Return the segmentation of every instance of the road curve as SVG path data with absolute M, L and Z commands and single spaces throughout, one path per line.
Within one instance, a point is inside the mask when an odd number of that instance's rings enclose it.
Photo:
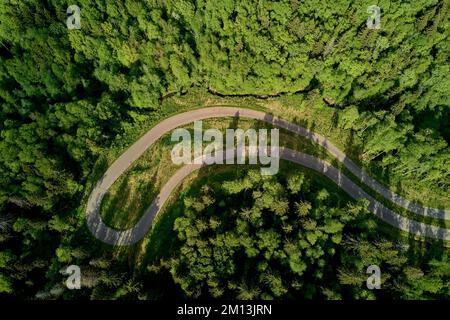
M 351 172 L 372 189 L 394 203 L 415 213 L 424 216 L 450 220 L 450 210 L 437 209 L 424 207 L 419 204 L 411 202 L 392 192 L 367 175 L 341 151 L 324 137 L 307 129 L 265 113 L 249 109 L 230 107 L 209 107 L 178 114 L 161 122 L 150 130 L 125 151 L 108 169 L 92 191 L 87 204 L 87 223 L 90 230 L 96 238 L 106 243 L 114 245 L 131 245 L 142 239 L 149 229 L 154 218 L 173 190 L 190 173 L 206 165 L 207 164 L 186 165 L 177 171 L 162 188 L 159 194 L 135 226 L 127 230 L 120 231 L 109 227 L 102 222 L 100 215 L 100 207 L 103 196 L 120 175 L 126 171 L 153 143 L 166 133 L 176 128 L 198 120 L 223 117 L 235 116 L 260 120 L 308 138 L 324 147 L 341 162 Z M 345 192 L 355 199 L 365 198 L 369 200 L 369 210 L 394 227 L 416 235 L 445 240 L 450 240 L 449 230 L 442 228 L 421 223 L 396 214 L 366 193 L 337 169 L 321 159 L 292 150 L 280 147 L 280 157 L 284 159 L 310 168 L 323 174 L 340 186 Z

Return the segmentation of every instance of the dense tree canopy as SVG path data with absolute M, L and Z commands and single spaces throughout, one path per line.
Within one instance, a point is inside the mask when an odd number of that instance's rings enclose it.
M 96 162 L 122 133 L 142 120 L 154 117 L 162 108 L 161 100 L 171 95 L 184 95 L 194 88 L 218 96 L 251 96 L 262 98 L 269 96 L 302 95 L 312 108 L 334 108 L 337 116 L 336 126 L 357 136 L 364 143 L 358 159 L 391 176 L 393 181 L 411 180 L 421 188 L 446 194 L 450 186 L 450 110 L 449 106 L 450 70 L 450 5 L 448 0 L 377 1 L 382 10 L 380 30 L 366 28 L 367 8 L 373 1 L 228 0 L 218 1 L 192 0 L 129 0 L 111 1 L 79 0 L 68 2 L 64 0 L 1 0 L 0 6 L 0 293 L 33 298 L 39 290 L 46 297 L 59 278 L 59 269 L 72 261 L 89 264 L 88 257 L 103 259 L 110 254 L 88 244 L 81 201 Z M 236 212 L 235 226 L 210 236 L 207 241 L 221 242 L 220 237 L 239 237 L 247 227 L 255 233 L 248 252 L 256 255 L 273 250 L 268 259 L 276 260 L 281 269 L 268 276 L 261 270 L 259 295 L 284 296 L 285 292 L 276 274 L 293 266 L 297 273 L 306 267 L 286 249 L 266 248 L 266 238 L 284 235 L 282 225 L 275 231 L 266 226 L 258 233 L 251 221 L 239 218 Z M 289 224 L 295 232 L 320 225 L 320 236 L 310 230 L 297 240 L 312 247 L 299 248 L 303 255 L 310 249 L 310 264 L 323 268 L 322 241 L 336 246 L 346 221 L 329 222 L 335 210 L 344 211 L 348 209 L 326 201 L 328 195 L 317 192 L 319 198 L 298 203 L 299 212 L 314 212 L 314 219 L 299 225 Z M 286 197 L 299 187 L 300 181 L 288 182 L 288 187 L 276 182 L 267 193 L 248 208 L 269 206 L 280 220 L 292 205 Z M 93 294 L 115 297 L 139 294 L 138 284 L 123 275 L 126 266 L 116 265 L 118 276 L 100 277 L 105 267 L 90 266 L 98 272 L 98 283 L 120 289 L 118 293 L 98 288 Z M 81 30 L 67 30 L 67 6 L 77 4 L 81 9 Z M 414 289 L 425 286 L 419 271 L 413 268 L 406 273 L 414 280 L 406 284 Z M 187 239 L 182 223 L 204 209 L 188 206 L 191 213 L 177 222 L 177 232 Z M 429 270 L 446 275 L 445 260 L 430 260 Z M 188 294 L 201 285 L 200 280 L 186 277 L 184 290 Z M 243 191 L 230 181 L 229 190 L 232 195 Z M 441 296 L 446 287 L 436 284 L 436 296 Z M 252 284 L 246 283 L 245 291 L 253 290 Z M 61 295 L 61 289 L 55 288 L 53 296 Z M 386 244 L 370 243 L 378 249 Z M 290 246 L 281 239 L 278 246 Z M 271 282 L 281 291 L 272 291 Z M 324 205 L 316 206 L 314 201 L 322 201 Z M 225 281 L 214 276 L 211 281 Z M 234 278 L 232 284 L 243 285 Z M 272 190 L 278 196 L 270 198 Z M 281 256 L 273 258 L 276 250 Z M 410 298 L 424 295 L 414 293 Z
M 181 244 L 170 259 L 163 259 L 160 264 L 149 268 L 153 272 L 166 268 L 189 297 L 208 296 L 224 298 L 255 299 L 291 298 L 366 299 L 387 296 L 399 298 L 446 298 L 449 293 L 448 279 L 450 275 L 447 260 L 449 256 L 442 257 L 436 250 L 437 256 L 416 260 L 413 251 L 401 242 L 394 242 L 380 237 L 363 202 L 359 203 L 345 202 L 339 194 L 301 173 L 291 173 L 285 177 L 277 176 L 261 176 L 258 171 L 250 171 L 245 176 L 220 183 L 202 186 L 198 192 L 184 198 L 184 215 L 176 220 L 174 226 Z M 366 269 L 372 265 L 377 265 L 382 269 L 382 291 L 369 291 L 365 285 L 367 278 Z M 425 276 L 422 267 L 428 272 Z

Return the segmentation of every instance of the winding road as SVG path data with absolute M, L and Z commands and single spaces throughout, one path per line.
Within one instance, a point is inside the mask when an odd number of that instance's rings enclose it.
M 235 117 L 249 118 L 265 122 L 307 138 L 324 147 L 352 173 L 371 189 L 397 205 L 419 215 L 441 219 L 450 220 L 450 210 L 425 207 L 417 203 L 411 202 L 386 188 L 369 176 L 341 151 L 324 137 L 307 129 L 263 112 L 249 109 L 233 107 L 208 107 L 178 114 L 164 120 L 151 129 L 126 150 L 109 168 L 93 189 L 87 203 L 87 224 L 89 229 L 96 238 L 108 244 L 124 246 L 134 244 L 142 239 L 150 228 L 153 220 L 172 192 L 184 178 L 196 170 L 207 165 L 203 160 L 201 164 L 192 164 L 181 167 L 162 188 L 159 194 L 135 226 L 126 230 L 117 230 L 107 226 L 100 217 L 100 208 L 103 197 L 112 185 L 151 145 L 165 134 L 176 128 L 198 120 L 203 120 L 212 118 Z M 369 210 L 378 217 L 394 227 L 415 235 L 450 241 L 450 230 L 412 220 L 397 214 L 376 200 L 329 163 L 313 156 L 286 148 L 279 148 L 280 158 L 306 167 L 325 175 L 354 199 L 366 198 L 369 202 Z

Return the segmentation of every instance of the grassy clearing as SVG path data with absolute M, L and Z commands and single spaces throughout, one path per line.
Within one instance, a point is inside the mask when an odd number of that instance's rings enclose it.
M 162 187 L 176 171 L 180 167 L 173 164 L 171 160 L 170 154 L 173 147 L 177 142 L 170 142 L 170 133 L 165 135 L 150 148 L 114 183 L 105 196 L 102 202 L 100 213 L 104 222 L 110 226 L 119 229 L 126 229 L 134 226 L 159 192 Z M 261 126 L 260 122 L 247 119 L 222 118 L 208 120 L 203 122 L 203 129 L 216 128 L 223 131 L 228 128 L 234 128 L 238 127 L 244 130 Z M 287 141 L 286 146 L 292 147 L 312 153 L 316 149 L 313 144 L 306 139 L 298 137 L 294 137 L 288 132 L 283 130 L 280 134 L 280 141 Z M 183 127 L 193 132 L 193 124 Z M 204 146 L 208 145 L 204 142 Z
M 105 196 L 101 206 L 100 213 L 104 221 L 109 225 L 118 229 L 126 229 L 135 225 L 145 210 L 151 203 L 158 193 L 161 188 L 174 173 L 177 167 L 171 163 L 170 154 L 170 136 L 166 135 L 150 148 L 114 183 Z

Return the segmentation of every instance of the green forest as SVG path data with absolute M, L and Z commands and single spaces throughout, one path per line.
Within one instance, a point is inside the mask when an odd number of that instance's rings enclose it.
M 291 118 L 329 138 L 374 178 L 404 197 L 434 208 L 450 208 L 450 0 L 379 1 L 247 0 L 73 0 L 1 0 L 0 11 L 0 299 L 159 299 L 168 297 L 246 299 L 450 299 L 450 250 L 447 242 L 409 237 L 383 223 L 369 212 L 364 201 L 355 202 L 326 178 L 293 164 L 283 163 L 279 175 L 264 177 L 252 166 L 207 168 L 181 186 L 169 205 L 159 216 L 149 235 L 139 244 L 128 248 L 107 246 L 93 238 L 86 226 L 85 203 L 94 185 L 108 167 L 128 146 L 162 119 L 183 111 L 215 105 L 244 106 Z M 73 263 L 82 269 L 82 289 L 66 289 L 64 269 Z M 382 269 L 382 290 L 366 289 L 366 267 L 376 264 Z M 366 26 L 369 5 L 381 7 L 381 29 L 371 29 Z M 80 29 L 69 29 L 66 23 L 70 4 L 80 7 Z

